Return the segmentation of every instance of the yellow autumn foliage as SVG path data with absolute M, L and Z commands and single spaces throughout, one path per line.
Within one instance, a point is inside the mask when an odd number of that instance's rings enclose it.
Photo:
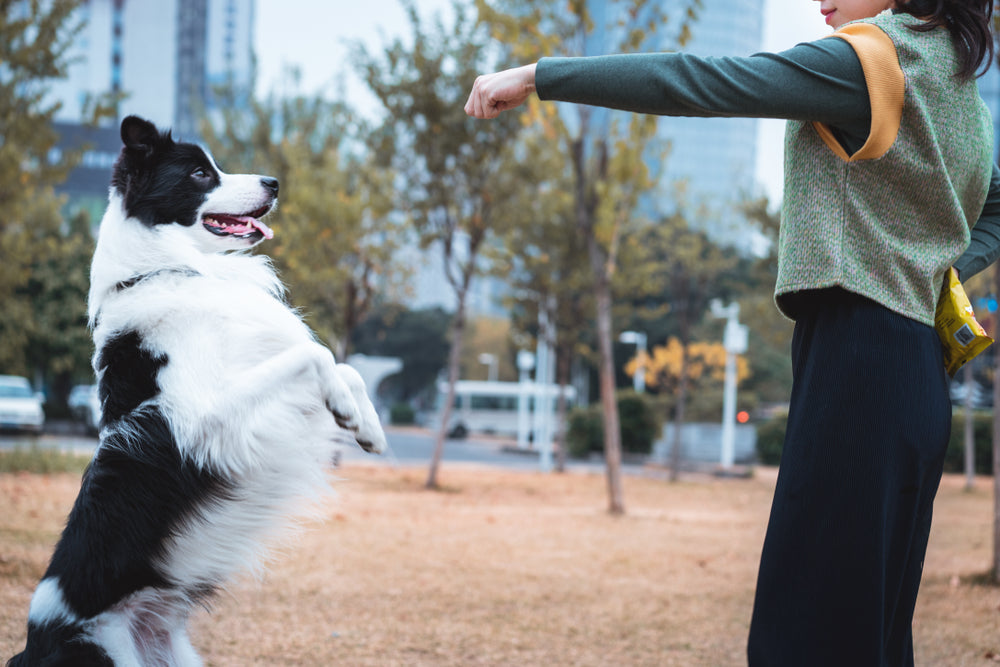
M 642 350 L 626 364 L 625 369 L 629 375 L 633 375 L 640 366 L 645 369 L 645 384 L 652 388 L 667 388 L 676 386 L 680 378 L 683 364 L 683 344 L 676 338 L 671 336 L 666 345 L 654 346 L 651 355 Z M 695 342 L 688 345 L 688 361 L 687 376 L 689 381 L 698 381 L 704 379 L 723 381 L 725 374 L 726 351 L 721 343 Z M 738 355 L 736 361 L 738 383 L 749 376 L 749 366 L 744 356 Z

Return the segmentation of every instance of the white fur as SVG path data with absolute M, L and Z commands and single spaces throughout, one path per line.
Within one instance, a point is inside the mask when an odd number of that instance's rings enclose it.
M 347 428 L 365 448 L 379 453 L 385 449 L 385 437 L 358 373 L 333 358 L 282 299 L 283 288 L 266 258 L 238 252 L 253 242 L 214 235 L 198 224 L 189 227 L 173 224 L 150 226 L 126 217 L 120 196 L 113 191 L 100 230 L 92 268 L 89 313 L 98 356 L 106 342 L 121 332 L 138 331 L 146 349 L 169 360 L 156 378 L 161 392 L 153 401 L 163 411 L 183 456 L 235 483 L 234 499 L 204 507 L 170 540 L 159 565 L 173 583 L 183 587 L 218 586 L 238 571 L 258 566 L 265 542 L 289 527 L 288 515 L 299 499 L 315 498 L 326 490 L 325 467 L 332 459 L 335 441 Z M 144 589 L 93 620 L 90 635 L 121 665 L 143 664 L 200 665 L 184 629 L 192 601 Z M 259 177 L 222 174 L 222 185 L 208 197 L 201 213 L 254 210 L 262 196 Z M 68 613 L 56 583 L 42 582 L 32 604 L 32 618 L 52 618 Z M 142 448 L 138 437 L 113 424 L 127 448 Z M 121 288 L 123 283 L 150 276 Z
M 29 620 L 35 623 L 42 624 L 52 622 L 59 622 L 76 621 L 76 615 L 67 607 L 62 591 L 59 586 L 59 579 L 54 577 L 41 580 L 33 594 L 29 610 Z

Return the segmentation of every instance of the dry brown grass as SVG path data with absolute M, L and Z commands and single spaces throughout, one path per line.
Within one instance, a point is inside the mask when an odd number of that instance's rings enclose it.
M 353 466 L 341 470 L 337 497 L 324 508 L 325 522 L 313 525 L 269 569 L 262 581 L 241 581 L 218 599 L 211 614 L 199 612 L 191 622 L 194 644 L 211 665 L 742 665 L 756 569 L 774 482 L 774 470 L 760 468 L 753 479 L 735 481 L 692 476 L 676 484 L 645 478 L 625 479 L 627 516 L 608 516 L 603 475 L 544 475 L 445 465 L 442 470 L 443 492 L 424 491 L 425 470 Z M 942 484 L 914 627 L 919 665 L 983 665 L 1000 652 L 1000 589 L 977 583 L 991 559 L 992 494 L 990 480 L 979 480 L 977 490 L 966 494 L 958 477 L 947 477 Z M 0 659 L 23 646 L 27 605 L 78 487 L 78 477 L 0 474 Z

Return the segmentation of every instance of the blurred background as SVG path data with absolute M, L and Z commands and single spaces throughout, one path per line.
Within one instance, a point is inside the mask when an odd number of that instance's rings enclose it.
M 501 435 L 525 449 L 554 440 L 557 452 L 586 456 L 605 450 L 603 392 L 614 392 L 624 452 L 675 464 L 674 451 L 691 460 L 776 463 L 790 387 L 790 326 L 771 301 L 780 203 L 783 121 L 749 119 L 649 118 L 537 101 L 490 124 L 467 119 L 461 109 L 476 74 L 545 57 L 675 49 L 708 56 L 741 56 L 782 49 L 828 34 L 816 3 L 801 0 L 527 1 L 369 0 L 365 3 L 310 0 L 16 0 L 2 3 L 0 35 L 0 373 L 29 381 L 27 401 L 44 402 L 45 418 L 96 429 L 100 407 L 94 400 L 86 310 L 89 263 L 120 142 L 117 125 L 126 114 L 141 114 L 180 139 L 205 144 L 226 171 L 269 174 L 281 179 L 282 203 L 269 222 L 277 237 L 259 249 L 273 257 L 296 306 L 336 354 L 368 369 L 369 388 L 387 424 L 422 425 L 457 438 L 475 432 Z M 990 349 L 961 372 L 953 386 L 954 401 L 982 421 L 991 416 L 994 357 Z M 987 275 L 966 285 L 982 322 L 993 332 L 996 295 Z M 979 83 L 996 118 L 1000 88 L 995 65 Z M 976 426 L 977 465 L 989 466 L 988 421 Z M 0 417 L 4 427 L 35 429 L 39 426 Z

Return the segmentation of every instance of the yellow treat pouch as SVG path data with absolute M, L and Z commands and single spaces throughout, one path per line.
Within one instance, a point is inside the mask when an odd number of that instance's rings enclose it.
M 947 272 L 935 316 L 935 327 L 943 345 L 945 368 L 949 375 L 953 375 L 964 365 L 992 344 L 994 340 L 988 336 L 983 328 L 976 319 L 970 302 L 954 268 L 950 268 Z

